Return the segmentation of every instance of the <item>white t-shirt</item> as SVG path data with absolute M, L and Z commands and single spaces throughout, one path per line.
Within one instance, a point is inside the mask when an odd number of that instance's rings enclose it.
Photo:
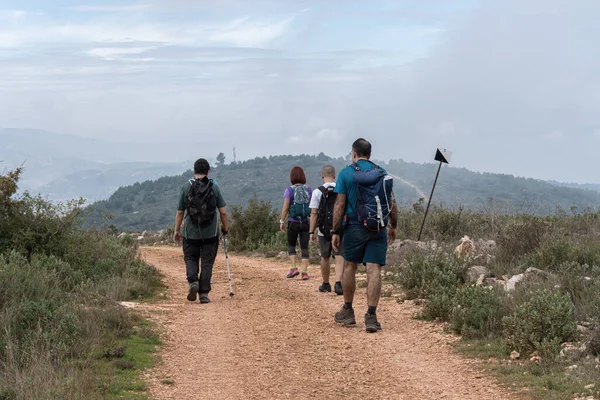
M 312 209 L 318 209 L 319 207 L 320 202 L 322 198 L 323 194 L 320 189 L 315 189 L 312 194 L 312 195 L 309 207 Z M 332 187 L 335 188 L 336 184 L 335 182 L 327 182 L 329 183 L 325 183 L 321 186 L 324 186 L 326 188 Z M 319 230 L 317 227 L 318 235 L 320 236 L 324 236 Z

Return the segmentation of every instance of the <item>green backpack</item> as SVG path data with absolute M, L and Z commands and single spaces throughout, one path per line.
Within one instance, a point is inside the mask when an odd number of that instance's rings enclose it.
M 310 204 L 310 197 L 308 191 L 307 185 L 301 185 L 299 186 L 294 186 L 291 188 L 293 192 L 293 202 L 290 207 L 289 214 L 290 218 L 300 221 L 304 221 L 311 215 Z

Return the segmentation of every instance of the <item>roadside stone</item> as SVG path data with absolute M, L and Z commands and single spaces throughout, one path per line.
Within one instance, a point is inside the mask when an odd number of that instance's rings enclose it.
M 590 384 L 588 385 L 587 385 L 583 388 L 586 390 L 593 390 L 595 388 L 595 384 Z
M 483 253 L 488 254 L 496 250 L 497 246 L 496 242 L 493 240 L 489 240 L 479 239 L 476 243 L 476 247 L 480 253 Z
M 520 282 L 524 279 L 525 275 L 523 274 L 519 274 L 511 277 L 506 284 L 505 289 L 507 291 L 514 291 L 516 287 L 516 284 Z
M 512 360 L 516 360 L 520 359 L 520 353 L 516 351 L 512 351 L 510 355 L 510 359 Z
M 578 366 L 576 365 L 573 365 L 569 366 L 565 369 L 568 371 L 572 371 L 578 368 Z
M 536 355 L 535 355 L 530 358 L 530 362 L 538 364 L 541 363 L 542 359 L 540 356 Z
M 476 285 L 477 286 L 482 286 L 484 283 L 485 279 L 485 275 L 483 274 L 482 274 L 477 278 Z
M 124 302 L 119 302 L 118 304 L 125 308 L 130 309 L 131 309 L 135 308 L 138 304 L 139 303 L 132 302 L 122 301 Z
M 455 254 L 460 255 L 458 256 L 474 254 L 475 250 L 475 245 L 469 236 L 465 236 L 459 241 L 459 245 L 455 248 Z
M 538 278 L 549 279 L 554 278 L 557 276 L 554 274 L 537 268 L 531 267 L 530 267 L 526 269 L 525 274 L 528 279 L 535 278 L 540 277 Z
M 477 281 L 478 279 L 482 274 L 485 278 L 485 276 L 489 275 L 489 270 L 487 267 L 483 266 L 472 266 L 474 267 L 470 267 L 467 271 L 467 278 L 470 282 Z
M 505 287 L 506 285 L 506 281 L 504 280 L 491 277 L 487 277 L 486 279 L 485 277 L 483 284 L 484 286 L 493 287 Z
M 559 354 L 560 357 L 566 357 L 568 354 L 573 352 L 577 350 L 577 347 L 570 343 L 563 343 L 561 346 L 561 350 Z
M 577 327 L 577 331 L 582 334 L 584 334 L 588 332 L 589 330 L 590 329 L 580 324 L 578 324 Z

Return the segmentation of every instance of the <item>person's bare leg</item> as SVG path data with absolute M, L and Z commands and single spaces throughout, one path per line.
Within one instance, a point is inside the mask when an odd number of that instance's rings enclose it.
M 329 283 L 330 273 L 330 262 L 328 258 L 321 257 L 321 271 L 322 275 L 323 283 Z
M 382 283 L 381 272 L 381 266 L 377 264 L 367 263 L 367 298 L 368 306 L 373 307 L 377 307 L 380 299 Z M 346 289 L 344 286 L 344 292 Z
M 293 254 L 295 255 L 290 255 L 290 259 L 292 264 L 292 268 L 294 268 L 298 265 L 296 265 L 297 261 L 297 255 Z
M 335 281 L 338 282 L 342 282 L 343 275 L 345 263 L 345 260 L 340 256 L 336 256 L 335 269 Z
M 302 265 L 303 271 L 306 271 L 308 269 L 309 265 L 309 259 L 302 259 Z
M 342 285 L 344 291 L 343 295 L 345 303 L 352 303 L 354 297 L 356 286 L 356 279 L 357 265 L 356 263 L 346 262 L 345 264 Z

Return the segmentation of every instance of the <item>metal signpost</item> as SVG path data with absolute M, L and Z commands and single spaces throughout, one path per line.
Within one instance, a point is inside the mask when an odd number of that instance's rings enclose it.
M 435 157 L 435 161 L 439 161 L 439 166 L 432 189 L 427 206 L 422 224 L 420 230 L 418 237 L 418 241 L 420 241 L 423 230 L 428 213 L 432 200 L 435 189 L 439 176 L 441 169 L 443 163 L 449 164 L 452 155 L 453 154 L 445 149 L 443 150 L 437 149 Z

